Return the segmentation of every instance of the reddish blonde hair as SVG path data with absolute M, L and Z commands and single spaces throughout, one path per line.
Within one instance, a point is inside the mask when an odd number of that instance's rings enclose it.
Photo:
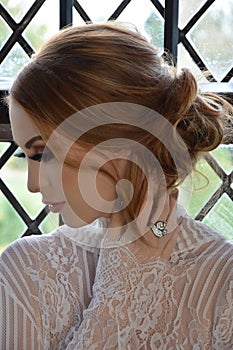
M 121 127 L 115 124 L 104 125 L 89 132 L 83 137 L 83 141 L 88 145 L 92 146 L 103 140 L 121 137 L 127 137 L 144 144 L 156 156 L 164 172 L 168 189 L 177 186 L 190 172 L 194 166 L 200 153 L 212 150 L 220 144 L 224 134 L 224 116 L 228 114 L 231 107 L 221 98 L 215 95 L 201 93 L 198 88 L 196 79 L 188 69 L 184 69 L 179 73 L 159 56 L 157 50 L 141 34 L 136 31 L 115 23 L 91 24 L 80 27 L 71 27 L 63 30 L 49 40 L 33 58 L 29 64 L 20 72 L 11 89 L 10 96 L 17 101 L 29 114 L 46 142 L 54 129 L 70 115 L 87 107 L 108 102 L 127 102 L 141 105 L 149 108 L 163 115 L 174 127 L 182 138 L 189 152 L 192 162 L 192 168 L 187 164 L 182 164 L 182 172 L 178 174 L 174 161 L 168 149 L 152 135 L 129 125 Z M 142 170 L 132 163 L 128 178 L 134 186 L 134 196 L 128 208 L 128 216 L 132 219 L 138 214 L 145 198 L 147 186 Z

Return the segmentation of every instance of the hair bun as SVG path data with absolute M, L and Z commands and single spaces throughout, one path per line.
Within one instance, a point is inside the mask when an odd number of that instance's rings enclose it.
M 166 81 L 166 83 L 169 87 L 165 90 L 165 94 L 162 99 L 161 104 L 160 113 L 166 117 L 174 126 L 184 117 L 185 117 L 188 111 L 191 107 L 196 99 L 198 94 L 198 89 L 196 80 L 192 73 L 186 68 L 184 68 L 178 73 L 176 69 L 172 66 L 171 71 L 172 74 L 170 82 Z
M 198 88 L 197 81 L 193 74 L 188 69 L 184 68 L 178 74 L 176 69 L 172 66 L 171 71 L 173 80 L 171 81 L 161 105 L 160 113 L 169 120 L 181 136 L 189 152 L 194 165 L 198 157 L 200 152 L 205 152 L 210 151 L 217 147 L 222 142 L 224 131 L 223 119 L 226 114 L 227 115 L 230 109 L 227 109 L 227 104 L 222 98 L 212 94 L 201 93 Z M 229 127 L 229 122 L 224 123 Z M 186 166 L 184 163 L 184 169 Z
M 184 115 L 186 112 L 192 105 L 196 99 L 198 92 L 197 82 L 194 76 L 189 69 L 185 68 L 183 68 L 180 73 L 176 74 L 175 78 L 174 79 L 174 93 L 176 94 L 177 102 L 178 106 L 177 113 L 180 116 Z

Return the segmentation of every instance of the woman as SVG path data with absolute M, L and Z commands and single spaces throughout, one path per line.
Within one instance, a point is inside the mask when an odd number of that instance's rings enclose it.
M 179 73 L 158 56 L 157 50 L 136 31 L 113 23 L 66 28 L 51 39 L 19 74 L 12 87 L 8 99 L 11 123 L 14 140 L 24 151 L 17 155 L 28 159 L 28 187 L 31 192 L 40 192 L 44 203 L 61 215 L 65 224 L 47 236 L 22 238 L 11 244 L 1 256 L 1 310 L 0 317 L 1 349 L 225 349 L 233 349 L 233 320 L 232 275 L 233 247 L 224 237 L 203 224 L 192 219 L 177 205 L 178 186 L 193 169 L 200 154 L 216 148 L 229 131 L 226 124 L 230 120 L 231 106 L 216 95 L 201 93 L 192 74 L 185 68 Z

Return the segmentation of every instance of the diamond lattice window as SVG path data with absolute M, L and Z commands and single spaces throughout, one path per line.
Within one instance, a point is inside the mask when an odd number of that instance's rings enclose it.
M 158 47 L 162 55 L 165 43 L 172 42 L 166 48 L 171 50 L 177 60 L 178 68 L 185 66 L 190 68 L 194 73 L 199 74 L 203 70 L 209 69 L 210 76 L 202 81 L 210 83 L 205 89 L 224 93 L 232 98 L 233 92 L 232 80 L 233 72 L 232 56 L 233 48 L 232 24 L 233 12 L 233 4 L 232 0 L 210 0 L 176 0 L 172 1 L 168 0 L 73 0 L 1 0 L 0 8 L 0 92 L 2 97 L 10 86 L 11 79 L 49 37 L 58 31 L 61 26 L 73 22 L 74 25 L 82 25 L 86 22 L 102 22 L 109 19 L 113 20 L 133 23 L 150 41 Z M 58 225 L 58 218 L 47 214 L 47 210 L 40 205 L 40 195 L 30 195 L 26 189 L 26 171 L 25 164 L 11 157 L 17 148 L 12 141 L 6 108 L 1 103 L 0 108 L 0 169 L 1 173 L 0 184 L 0 249 L 21 235 L 35 233 L 48 232 Z M 227 236 L 232 239 L 233 217 L 233 147 L 225 144 L 201 160 L 198 165 L 198 172 L 194 175 L 192 183 L 195 190 L 190 202 L 186 204 L 191 215 L 202 220 L 218 230 L 224 231 Z M 181 199 L 185 202 L 187 188 L 190 178 L 183 187 Z M 206 173 L 206 179 L 201 173 Z M 179 11 L 176 10 L 179 3 Z

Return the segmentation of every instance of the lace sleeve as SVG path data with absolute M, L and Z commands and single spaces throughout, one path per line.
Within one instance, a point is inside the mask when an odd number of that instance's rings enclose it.
M 98 257 L 98 249 L 86 249 L 73 239 L 68 238 L 58 229 L 49 235 L 25 237 L 14 242 L 3 252 L 0 258 L 0 349 L 5 350 L 15 349 L 32 350 L 52 350 L 65 349 L 64 340 L 66 335 L 73 326 L 78 327 L 82 320 L 83 311 L 89 305 L 92 295 L 92 289 Z
M 213 335 L 214 339 L 213 340 L 213 349 L 216 350 L 220 349 L 223 350 L 229 350 L 233 349 L 233 273 L 230 278 L 226 279 L 225 285 L 223 287 L 218 300 L 215 311 L 215 321 Z
M 25 277 L 23 266 L 23 262 L 17 254 L 18 248 L 18 242 L 15 242 L 3 252 L 0 259 L 0 349 L 18 349 L 33 350 L 42 349 L 41 338 L 42 340 L 39 323 L 39 311 L 38 306 L 31 297 L 31 295 L 35 294 L 33 289 L 36 288 Z

